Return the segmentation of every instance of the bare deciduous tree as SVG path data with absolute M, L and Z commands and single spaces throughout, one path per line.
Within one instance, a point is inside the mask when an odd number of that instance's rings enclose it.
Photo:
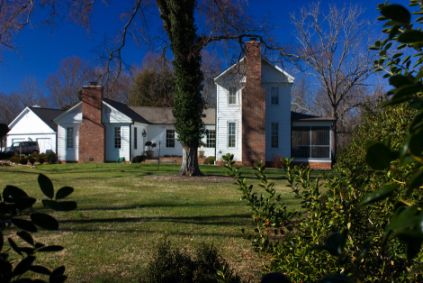
M 363 33 L 366 27 L 366 23 L 361 18 L 361 11 L 359 7 L 352 5 L 346 5 L 341 8 L 334 5 L 329 5 L 328 10 L 323 12 L 318 2 L 300 10 L 299 14 L 293 16 L 292 20 L 296 28 L 298 40 L 300 44 L 299 55 L 316 76 L 320 83 L 324 94 L 324 98 L 330 106 L 330 116 L 335 120 L 334 131 L 334 136 L 335 154 L 338 142 L 336 138 L 339 121 L 342 117 L 342 111 L 341 106 L 346 104 L 345 101 L 353 97 L 351 94 L 356 87 L 362 85 L 369 75 L 370 69 L 370 61 L 369 54 L 367 50 L 367 42 L 363 42 Z
M 57 71 L 49 76 L 46 82 L 46 84 L 54 101 L 56 106 L 61 108 L 70 106 L 79 101 L 78 93 L 82 85 L 90 81 L 96 80 L 96 75 L 94 69 L 78 57 L 69 57 L 62 60 Z

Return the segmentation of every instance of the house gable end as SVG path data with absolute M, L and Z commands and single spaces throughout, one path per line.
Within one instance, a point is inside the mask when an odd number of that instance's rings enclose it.
M 81 123 L 82 119 L 82 104 L 83 103 L 79 102 L 57 117 L 54 120 L 58 125 L 65 124 Z
M 40 134 L 54 134 L 57 130 L 53 129 L 46 123 L 28 107 L 26 107 L 9 125 L 10 130 L 7 135 L 35 133 Z
M 106 102 L 104 100 L 103 103 L 102 120 L 103 124 L 116 123 L 132 123 L 133 121 L 132 119 Z

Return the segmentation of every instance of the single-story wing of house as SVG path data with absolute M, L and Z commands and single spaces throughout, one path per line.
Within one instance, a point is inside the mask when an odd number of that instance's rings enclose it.
M 53 120 L 64 111 L 62 110 L 34 106 L 30 107 L 27 107 L 18 114 L 18 115 L 8 126 L 10 130 L 7 134 L 7 146 L 9 147 L 23 141 L 34 141 L 38 142 L 41 154 L 42 153 L 49 151 L 57 152 L 56 143 L 57 124 Z
M 161 107 L 133 107 L 103 97 L 103 88 L 96 84 L 91 84 L 82 88 L 81 101 L 54 119 L 58 126 L 57 151 L 59 160 L 69 162 L 95 162 L 130 161 L 136 156 L 143 155 L 146 149 L 151 150 L 154 156 L 182 156 L 182 146 L 178 140 L 174 125 L 175 121 L 171 108 Z M 204 113 L 204 123 L 208 133 L 204 138 L 204 147 L 199 149 L 204 151 L 205 156 L 214 155 L 214 145 L 212 133 L 215 129 L 215 109 L 207 109 Z M 150 146 L 146 148 L 146 144 L 154 144 L 155 148 Z

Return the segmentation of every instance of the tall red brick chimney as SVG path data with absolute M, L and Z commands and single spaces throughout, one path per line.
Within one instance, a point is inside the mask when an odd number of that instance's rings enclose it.
M 245 50 L 246 78 L 246 84 L 242 94 L 242 163 L 245 165 L 252 165 L 256 162 L 262 161 L 265 162 L 265 92 L 261 84 L 261 75 L 262 66 L 260 44 L 258 41 L 253 40 L 246 43 Z
M 103 88 L 96 83 L 90 83 L 90 84 L 82 88 L 80 97 L 82 102 L 82 121 L 79 132 L 79 162 L 105 162 L 105 130 L 102 121 L 102 110 Z

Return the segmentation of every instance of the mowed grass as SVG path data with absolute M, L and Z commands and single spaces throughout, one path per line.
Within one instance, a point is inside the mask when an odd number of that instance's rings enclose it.
M 51 213 L 60 221 L 60 231 L 42 231 L 35 234 L 36 239 L 43 243 L 64 245 L 65 250 L 59 253 L 39 254 L 39 261 L 53 267 L 65 264 L 69 282 L 139 282 L 144 276 L 147 267 L 159 243 L 167 238 L 175 246 L 191 251 L 203 242 L 214 244 L 235 271 L 246 281 L 255 282 L 259 280 L 260 273 L 268 262 L 267 258 L 254 252 L 247 237 L 253 229 L 251 217 L 246 203 L 240 199 L 240 193 L 230 177 L 225 177 L 226 170 L 221 167 L 203 166 L 202 170 L 207 176 L 191 178 L 177 176 L 178 166 L 166 165 L 161 166 L 138 164 L 76 164 L 44 165 L 32 168 L 22 166 L 10 167 L 0 167 L 0 187 L 11 184 L 21 188 L 39 200 L 43 197 L 38 187 L 37 180 L 38 173 L 42 173 L 50 177 L 57 189 L 65 185 L 74 187 L 75 191 L 69 198 L 78 202 L 78 209 L 70 212 Z M 270 169 L 269 174 L 276 183 L 276 187 L 285 197 L 287 204 L 294 206 L 299 205 L 287 187 L 281 171 L 276 169 Z M 253 176 L 252 169 L 244 169 L 246 176 Z M 35 206 L 41 209 L 40 202 Z

